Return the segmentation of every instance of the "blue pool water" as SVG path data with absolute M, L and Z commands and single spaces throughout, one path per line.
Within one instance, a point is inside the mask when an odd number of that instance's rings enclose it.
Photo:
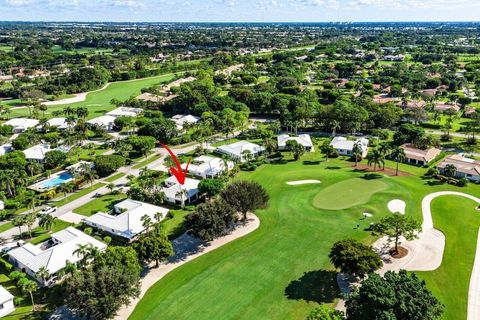
M 73 179 L 73 177 L 69 172 L 65 172 L 52 179 L 48 180 L 47 180 L 40 185 L 41 188 L 44 189 L 49 189 L 57 186 L 68 181 Z

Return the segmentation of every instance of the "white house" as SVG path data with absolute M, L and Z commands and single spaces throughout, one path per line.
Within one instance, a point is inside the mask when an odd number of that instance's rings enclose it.
M 5 206 L 4 201 L 0 200 L 0 210 L 4 210 L 5 208 Z
M 14 296 L 2 286 L 0 286 L 0 318 L 5 316 L 9 314 L 15 310 L 14 304 L 13 302 Z
M 107 245 L 86 234 L 79 230 L 72 227 L 69 227 L 51 235 L 51 239 L 37 245 L 27 243 L 20 247 L 12 250 L 8 252 L 9 258 L 16 268 L 36 279 L 41 285 L 49 285 L 55 283 L 59 278 L 58 273 L 66 267 L 67 262 L 76 263 L 82 259 L 82 256 L 77 254 L 76 252 L 80 245 L 91 245 L 102 251 L 106 250 Z M 50 275 L 49 279 L 39 279 L 36 274 L 42 267 L 46 268 Z
M 200 117 L 195 116 L 191 115 L 176 115 L 171 118 L 175 123 L 177 128 L 177 129 L 181 131 L 184 128 L 185 124 L 192 124 L 196 123 L 200 121 Z
M 169 211 L 168 209 L 143 202 L 130 199 L 127 199 L 115 205 L 111 214 L 107 213 L 99 212 L 85 219 L 84 222 L 92 227 L 97 228 L 112 234 L 118 236 L 131 240 L 132 239 L 145 230 L 143 224 L 142 217 L 146 215 L 150 217 L 152 221 L 156 221 L 155 217 L 158 212 L 162 215 L 160 221 L 165 218 Z
M 453 154 L 455 155 L 450 155 L 446 156 L 442 162 L 438 164 L 438 168 L 443 175 L 445 173 L 445 169 L 447 165 L 451 165 L 455 166 L 456 171 L 455 172 L 455 177 L 460 178 L 464 178 L 468 179 L 472 181 L 480 181 L 480 161 L 468 158 L 458 154 Z
M 241 162 L 245 162 L 246 161 L 245 157 L 246 153 L 250 152 L 250 155 L 254 158 L 256 158 L 264 153 L 265 148 L 256 144 L 246 141 L 239 141 L 234 143 L 218 147 L 216 151 L 226 155 Z
M 199 180 L 190 178 L 186 178 L 184 185 L 180 185 L 175 177 L 171 176 L 165 180 L 166 187 L 161 190 L 165 193 L 166 201 L 175 204 L 190 203 L 198 199 L 198 192 L 199 194 L 198 186 L 200 182 Z
M 31 160 L 39 162 L 43 162 L 46 154 L 50 151 L 57 150 L 64 152 L 67 152 L 69 149 L 69 147 L 64 145 L 56 148 L 50 148 L 52 147 L 48 144 L 39 144 L 22 151 L 24 152 L 26 160 Z
M 0 156 L 5 155 L 7 153 L 12 151 L 13 149 L 12 145 L 10 144 L 5 144 L 0 146 Z
M 106 114 L 106 115 L 116 117 L 126 116 L 127 117 L 133 117 L 137 116 L 144 111 L 143 110 L 143 109 L 138 108 L 124 107 L 119 107 L 107 113 Z
M 74 123 L 68 124 L 65 117 L 60 117 L 58 118 L 53 118 L 47 121 L 47 124 L 52 127 L 56 128 L 60 130 L 68 129 L 74 126 L 75 125 Z
M 234 163 L 230 161 L 225 161 L 219 158 L 207 156 L 201 156 L 194 159 L 190 164 L 188 168 L 188 172 L 193 175 L 200 177 L 204 179 L 208 178 L 212 178 L 220 175 L 225 172 L 230 170 L 234 167 Z M 186 164 L 183 164 L 181 168 L 186 169 Z
M 14 134 L 15 133 L 20 133 L 30 128 L 32 128 L 38 125 L 39 121 L 40 120 L 25 118 L 16 118 L 9 120 L 2 124 L 5 125 L 9 125 L 13 127 Z
M 410 144 L 405 144 L 401 146 L 405 153 L 405 162 L 416 165 L 422 166 L 427 164 L 434 160 L 441 152 L 441 150 L 433 147 L 426 149 L 421 149 L 417 148 Z
M 88 123 L 92 125 L 96 125 L 105 129 L 109 131 L 113 129 L 114 125 L 114 121 L 116 117 L 109 115 L 103 115 L 105 116 L 100 116 L 87 121 L 87 123 Z
M 277 137 L 277 142 L 279 151 L 280 150 L 286 150 L 287 148 L 287 142 L 290 141 L 295 141 L 301 145 L 303 146 L 306 151 L 313 152 L 314 150 L 313 143 L 312 143 L 310 135 L 306 134 L 302 134 L 296 137 L 292 137 L 287 134 L 282 134 Z
M 354 148 L 354 145 L 358 143 L 362 151 L 362 157 L 366 157 L 368 152 L 369 139 L 363 138 L 355 140 L 349 140 L 345 137 L 335 137 L 331 142 L 330 144 L 340 155 L 351 156 Z

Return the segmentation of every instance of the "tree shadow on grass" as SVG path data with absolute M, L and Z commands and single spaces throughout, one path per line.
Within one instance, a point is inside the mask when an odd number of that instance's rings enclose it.
M 338 166 L 337 166 L 328 166 L 324 169 L 331 170 L 338 170 L 342 168 Z
M 359 178 L 366 180 L 372 180 L 384 178 L 383 177 L 381 174 L 371 173 L 367 173 L 369 174 L 365 174 Z
M 305 160 L 304 162 L 303 160 L 303 165 L 318 165 L 322 162 L 320 161 L 315 161 Z
M 319 303 L 331 303 L 336 299 L 341 297 L 341 293 L 336 280 L 337 273 L 333 271 L 321 270 L 305 272 L 300 278 L 291 282 L 285 290 L 285 296 L 291 300 L 304 300 L 308 302 L 312 301 Z

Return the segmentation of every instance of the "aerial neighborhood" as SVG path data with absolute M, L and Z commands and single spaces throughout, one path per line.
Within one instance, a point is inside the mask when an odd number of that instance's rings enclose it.
M 75 23 L 4 23 L 0 24 L 0 316 L 8 319 L 225 319 L 391 320 L 480 319 L 480 250 L 479 246 L 480 160 L 480 23 L 374 23 L 329 24 Z

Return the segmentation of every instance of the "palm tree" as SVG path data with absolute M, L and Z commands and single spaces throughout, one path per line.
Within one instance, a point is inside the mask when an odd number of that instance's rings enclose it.
M 36 209 L 37 200 L 38 200 L 36 195 L 34 194 L 29 198 L 27 203 L 27 207 L 32 210 L 32 213 L 35 213 Z
M 20 236 L 22 234 L 21 227 L 25 225 L 25 215 L 19 215 L 15 217 L 12 222 L 14 226 L 15 226 L 19 228 L 19 232 Z
M 321 151 L 325 154 L 326 162 L 328 162 L 328 159 L 336 154 L 336 150 L 333 147 L 333 146 L 328 143 L 326 143 L 321 147 Z
M 116 187 L 117 186 L 113 183 L 108 183 L 110 184 L 107 184 L 106 188 L 109 189 L 110 193 L 114 192 L 113 191 Z
M 355 161 L 355 167 L 359 166 L 358 165 L 358 160 L 361 159 L 361 158 L 363 154 L 363 146 L 361 142 L 360 141 L 356 141 L 353 145 L 352 151 L 352 155 Z
M 444 169 L 444 172 L 446 176 L 450 177 L 454 177 L 457 171 L 457 169 L 455 165 L 451 164 L 447 164 Z
M 49 214 L 45 214 L 43 215 L 42 215 L 39 221 L 39 226 L 46 230 L 47 230 L 50 232 L 52 228 L 55 223 L 57 218 Z
M 85 120 L 89 113 L 89 112 L 88 108 L 84 107 L 77 107 L 75 111 L 78 118 Z
M 331 122 L 332 130 L 332 136 L 334 137 L 336 136 L 336 132 L 339 128 L 340 130 L 340 124 L 338 120 L 334 120 Z
M 80 258 L 79 265 L 81 267 L 85 266 L 85 261 L 88 251 L 88 244 L 77 244 L 77 248 L 72 253 Z
M 368 155 L 367 157 L 368 163 L 369 166 L 374 165 L 374 172 L 376 171 L 377 165 L 380 166 L 385 163 L 384 159 L 384 155 L 377 149 L 373 149 Z
M 48 270 L 45 266 L 42 266 L 43 267 L 39 268 L 39 271 L 34 275 L 38 278 L 42 279 L 44 286 L 47 280 L 50 276 L 50 274 Z
M 37 286 L 36 282 L 32 281 L 25 277 L 25 278 L 20 279 L 18 282 L 18 284 L 20 288 L 23 293 L 28 293 L 30 296 L 32 304 L 32 311 L 35 311 L 35 304 L 33 296 L 33 293 L 36 292 L 37 288 Z
M 247 162 L 251 162 L 249 161 L 253 160 L 253 155 L 251 151 L 249 150 L 243 150 L 241 153 L 242 158 Z
M 35 212 L 30 212 L 32 213 L 25 214 L 25 224 L 27 227 L 29 233 L 29 237 L 32 238 L 32 227 L 34 224 L 36 220 L 36 216 Z
M 399 162 L 403 162 L 405 159 L 406 158 L 405 151 L 403 148 L 397 146 L 393 149 L 392 149 L 390 154 L 396 162 L 396 176 L 398 176 L 399 170 Z
M 163 214 L 160 212 L 156 212 L 154 215 L 154 217 L 157 223 L 161 222 L 163 218 Z
M 176 192 L 175 197 L 180 197 L 181 201 L 181 205 L 182 209 L 185 207 L 185 203 L 186 199 L 184 198 L 188 197 L 188 191 L 180 186 L 180 187 L 179 191 Z
M 387 143 L 384 143 L 380 145 L 379 150 L 382 154 L 384 158 L 384 159 L 389 156 L 390 152 L 391 152 L 391 148 L 390 147 Z M 385 170 L 385 161 L 383 164 L 382 170 Z

